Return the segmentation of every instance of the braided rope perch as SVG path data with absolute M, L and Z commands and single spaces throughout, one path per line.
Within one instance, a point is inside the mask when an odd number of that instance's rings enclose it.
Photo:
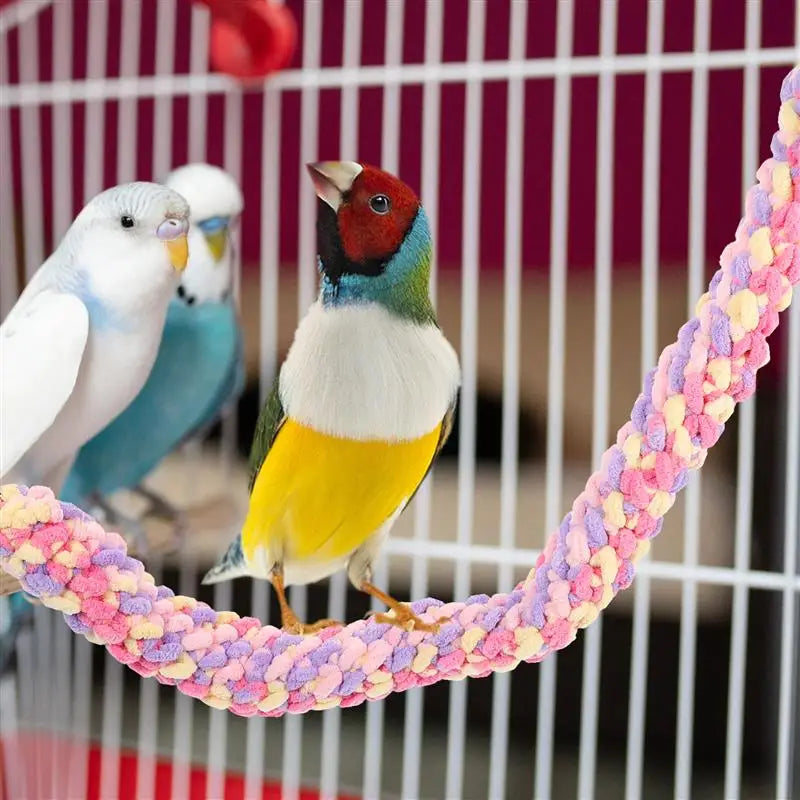
M 647 376 L 630 418 L 557 531 L 553 533 L 530 575 L 509 594 L 477 595 L 448 605 L 432 598 L 412 603 L 415 612 L 430 620 L 449 618 L 437 634 L 409 632 L 368 619 L 301 638 L 230 612 L 217 612 L 207 605 L 157 585 L 139 561 L 127 556 L 125 542 L 74 506 L 57 501 L 47 487 L 0 487 L 0 566 L 49 607 L 63 612 L 68 625 L 143 676 L 150 676 L 212 706 L 245 716 L 275 716 L 337 706 L 348 707 L 416 686 L 511 670 L 522 661 L 536 662 L 573 641 L 578 630 L 591 624 L 619 591 L 631 585 L 635 563 L 646 551 L 691 470 L 700 468 L 738 402 L 754 393 L 756 371 L 769 360 L 767 337 L 778 326 L 778 314 L 789 306 L 793 286 L 800 282 L 800 66 L 783 80 L 778 133 L 772 138 L 772 157 L 758 169 L 758 184 L 748 192 L 745 215 L 691 321 L 687 322 Z

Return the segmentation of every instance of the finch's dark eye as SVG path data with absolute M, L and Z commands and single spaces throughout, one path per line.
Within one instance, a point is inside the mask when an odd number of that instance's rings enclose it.
M 390 211 L 391 205 L 389 198 L 385 195 L 381 194 L 373 195 L 369 200 L 369 205 L 373 212 L 380 215 L 385 215 Z
M 134 227 L 135 223 L 134 218 L 128 215 L 123 215 L 120 219 L 120 223 L 122 228 L 129 229 Z

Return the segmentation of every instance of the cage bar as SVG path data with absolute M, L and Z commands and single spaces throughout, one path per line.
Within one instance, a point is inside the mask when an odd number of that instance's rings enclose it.
M 73 215 L 72 180 L 73 175 L 71 150 L 72 134 L 72 109 L 65 105 L 59 105 L 52 108 L 52 130 L 56 135 L 52 135 L 52 181 L 53 191 L 51 236 L 53 243 L 59 241 L 71 224 Z M 53 5 L 53 27 L 62 34 L 54 38 L 52 46 L 53 56 L 52 70 L 54 79 L 70 80 L 72 73 L 73 48 L 72 43 L 73 17 L 73 7 L 72 0 L 65 0 Z M 7 264 L 14 263 L 10 259 L 2 263 Z M 5 274 L 11 270 L 5 269 L 0 271 Z M 11 164 L 10 158 L 3 163 Z
M 516 77 L 528 79 L 560 76 L 597 76 L 607 72 L 618 74 L 643 74 L 651 68 L 663 73 L 682 72 L 695 69 L 720 70 L 739 68 L 750 64 L 784 67 L 793 62 L 797 52 L 792 47 L 768 47 L 753 53 L 743 50 L 716 50 L 708 52 L 670 52 L 655 56 L 636 54 L 617 54 L 607 60 L 596 56 L 575 56 L 568 59 L 548 58 L 529 59 L 522 62 L 487 61 L 442 63 L 427 70 L 424 65 L 408 64 L 393 68 L 382 66 L 363 66 L 357 70 L 329 67 L 306 71 L 308 64 L 301 70 L 287 70 L 271 79 L 272 85 L 280 89 L 337 88 L 352 85 L 362 87 L 395 85 L 422 85 L 427 82 L 462 83 L 465 79 L 478 82 L 504 81 Z M 0 101 L 0 106 L 16 107 L 87 101 L 97 97 L 123 98 L 128 97 L 149 98 L 198 94 L 211 95 L 224 93 L 236 85 L 231 78 L 219 75 L 142 76 L 134 79 L 111 78 L 93 81 L 36 83 L 29 81 L 7 87 Z
M 739 796 L 741 789 L 741 764 L 744 714 L 749 594 L 747 586 L 736 586 L 733 591 L 732 617 L 724 793 L 726 797 Z M 752 397 L 739 407 L 739 429 L 734 567 L 741 572 L 749 571 L 752 528 L 756 422 L 756 398 Z M 759 106 L 759 69 L 750 64 L 744 70 L 743 106 L 742 179 L 743 195 L 749 189 L 758 165 L 758 118 L 748 111 Z M 748 50 L 755 50 L 760 46 L 761 32 L 761 3 L 750 3 L 746 7 L 745 45 Z
M 480 227 L 480 165 L 481 155 L 483 91 L 481 84 L 467 78 L 466 83 L 464 150 L 463 228 L 461 250 L 462 280 L 460 352 L 462 379 L 459 401 L 459 431 L 457 542 L 464 547 L 469 547 L 473 536 L 476 447 L 478 308 Z M 463 794 L 463 775 L 467 714 L 467 683 L 459 680 L 450 686 L 445 796 L 454 800 Z M 469 5 L 467 58 L 478 62 L 483 56 L 485 44 L 486 4 L 483 0 L 475 0 Z M 470 579 L 469 564 L 462 560 L 455 560 L 454 592 L 456 597 L 465 597 L 469 593 Z
M 17 239 L 16 233 L 17 215 L 15 209 L 12 171 L 7 169 L 0 171 L 0 256 L 3 264 L 16 265 Z M 15 267 L 0 270 L 0 313 L 4 317 L 9 312 L 20 290 Z M 11 133 L 11 109 L 0 108 L 0 157 L 4 163 L 10 164 L 12 156 Z M 8 37 L 3 33 L 0 37 L 0 84 L 7 85 L 9 69 Z
M 504 549 L 514 548 L 516 531 L 516 504 L 518 489 L 518 452 L 520 397 L 520 302 L 522 275 L 522 181 L 524 162 L 523 152 L 525 107 L 524 82 L 518 79 L 509 82 L 507 103 L 506 138 L 504 297 L 503 388 L 499 548 Z M 508 726 L 511 692 L 511 675 L 498 672 L 493 679 L 488 787 L 488 797 L 505 797 L 508 748 Z M 527 3 L 512 4 L 509 39 L 509 59 L 514 60 L 524 59 L 527 45 Z M 513 589 L 513 570 L 510 564 L 499 564 L 498 569 L 498 590 L 507 592 Z
M 208 68 L 209 51 L 210 13 L 209 9 L 203 5 L 193 4 L 191 14 L 190 74 L 197 76 L 205 74 Z M 200 162 L 206 160 L 207 140 L 208 98 L 202 94 L 189 96 L 188 121 L 188 156 L 190 162 Z
M 565 369 L 564 358 L 566 347 L 566 313 L 568 217 L 568 181 L 553 181 L 551 192 L 551 233 L 549 274 L 548 389 L 547 401 L 545 535 L 558 526 L 562 500 Z M 535 799 L 545 800 L 551 793 L 557 664 L 557 654 L 553 655 L 540 665 L 535 753 Z M 570 115 L 572 87 L 569 74 L 556 76 L 554 100 L 553 165 L 554 173 L 567 176 L 569 172 Z M 566 0 L 558 4 L 556 35 L 556 60 L 569 61 L 573 48 L 574 0 Z
M 614 144 L 615 77 L 612 73 L 604 73 L 599 81 L 597 149 L 597 171 L 595 241 L 595 298 L 592 469 L 596 469 L 609 442 L 612 309 L 612 259 L 614 194 L 613 190 Z M 599 617 L 585 633 L 585 641 L 578 776 L 578 797 L 594 797 L 595 783 L 603 618 Z M 601 6 L 600 39 L 600 55 L 610 57 L 616 48 L 618 6 L 616 2 L 605 0 Z
M 366 710 L 363 780 L 363 797 L 368 800 L 380 798 L 382 773 L 384 726 L 384 703 L 369 703 Z M 399 148 L 401 128 L 400 109 L 400 86 L 384 87 L 381 132 L 381 168 L 397 174 L 399 166 Z M 386 13 L 384 37 L 384 60 L 390 66 L 399 65 L 402 61 L 404 17 L 404 4 L 396 0 L 388 0 L 386 7 Z M 388 559 L 385 555 L 374 565 L 374 582 L 390 593 Z M 374 612 L 385 610 L 380 602 L 372 598 L 371 607 Z
M 153 180 L 162 180 L 172 167 L 173 103 L 171 92 L 155 99 L 153 122 L 154 139 L 153 146 L 152 176 Z M 175 67 L 175 47 L 177 3 L 162 2 L 157 4 L 157 11 L 155 65 L 155 77 L 168 82 L 174 79 Z
M 662 91 L 662 76 L 653 69 L 645 74 L 644 104 L 642 214 L 642 263 L 641 370 L 644 375 L 657 362 L 657 349 L 659 250 L 659 212 Z M 626 800 L 641 798 L 642 788 L 646 710 L 646 690 L 649 647 L 649 632 L 651 588 L 650 576 L 641 570 L 633 586 L 634 596 L 631 651 L 631 684 L 629 697 L 626 769 Z M 647 32 L 647 53 L 655 56 L 662 51 L 664 34 L 664 6 L 658 2 L 648 5 Z
M 267 84 L 262 95 L 262 170 L 261 175 L 262 199 L 260 231 L 259 376 L 259 406 L 267 401 L 277 371 L 278 347 L 278 286 L 280 231 L 280 143 L 282 94 Z M 254 717 L 247 720 L 245 774 L 245 794 L 248 798 L 260 792 L 263 779 L 265 747 L 267 741 L 266 720 L 260 717 Z M 269 584 L 265 581 L 253 580 L 252 585 L 251 608 L 254 615 L 269 624 Z
M 695 305 L 705 288 L 705 245 L 706 159 L 708 127 L 708 69 L 697 65 L 692 72 L 692 94 L 690 164 L 688 309 L 690 314 L 694 312 Z M 682 583 L 676 754 L 675 761 L 675 798 L 687 797 L 691 794 L 694 715 L 694 686 L 697 628 L 697 583 L 689 579 Z M 684 556 L 683 563 L 692 566 L 697 564 L 699 559 L 700 518 L 702 485 L 700 473 L 693 472 L 686 487 Z M 711 4 L 700 4 L 695 8 L 694 45 L 696 52 L 705 53 L 710 49 Z
M 86 103 L 84 118 L 84 150 L 85 156 L 83 160 L 83 198 L 84 204 L 101 191 L 104 181 L 105 98 L 97 98 Z M 89 3 L 88 11 L 87 79 L 103 80 L 106 76 L 106 52 L 109 33 L 108 3 Z M 161 4 L 168 9 L 170 4 Z
M 432 234 L 431 273 L 430 291 L 432 303 L 436 308 L 437 286 L 437 243 L 439 236 L 438 212 L 439 194 L 441 90 L 438 84 L 426 81 L 423 86 L 421 176 L 421 193 Z M 420 792 L 421 758 L 423 731 L 424 692 L 413 689 L 406 694 L 403 745 L 401 795 L 404 800 L 416 800 Z M 424 63 L 432 67 L 442 61 L 443 35 L 443 4 L 427 1 L 425 9 Z M 433 468 L 422 484 L 413 502 L 414 524 L 414 542 L 421 542 L 430 540 L 432 503 Z M 413 555 L 411 562 L 411 597 L 424 597 L 428 590 L 428 562 L 420 555 Z
M 320 773 L 320 793 L 322 800 L 336 800 L 338 790 L 341 735 L 341 708 L 331 708 L 323 718 Z M 340 109 L 340 155 L 343 160 L 358 161 L 358 89 L 351 86 L 342 90 Z M 360 63 L 363 7 L 361 0 L 355 0 L 345 5 L 342 62 L 344 66 L 355 67 Z M 334 619 L 344 619 L 346 611 L 347 578 L 345 572 L 339 572 L 330 577 L 328 608 L 329 616 Z
M 299 204 L 298 281 L 298 317 L 303 316 L 314 298 L 316 278 L 314 240 L 315 197 L 310 191 L 300 191 Z M 301 89 L 301 114 L 299 182 L 301 186 L 307 181 L 305 163 L 315 161 L 318 155 L 319 89 L 311 86 Z M 302 761 L 303 719 L 298 716 L 293 716 L 286 720 L 284 730 L 282 774 L 284 793 L 288 800 L 294 800 L 298 795 Z M 303 15 L 303 39 L 302 44 L 303 66 L 311 70 L 319 70 L 321 57 L 322 27 L 322 5 L 309 0 L 305 0 Z M 292 607 L 301 619 L 305 619 L 307 604 L 306 586 L 292 586 L 289 594 Z
M 797 723 L 793 716 L 797 678 L 797 639 L 796 622 L 798 598 L 788 587 L 789 580 L 798 576 L 798 535 L 800 531 L 800 511 L 796 489 L 791 488 L 800 486 L 800 314 L 798 305 L 794 305 L 789 312 L 789 326 L 786 416 L 786 448 L 783 558 L 787 587 L 783 592 L 782 601 L 777 755 L 776 774 L 776 797 L 791 797 L 792 773 L 797 764 L 794 727 Z
M 137 156 L 134 142 L 130 133 L 137 130 L 138 110 L 138 100 L 134 97 L 126 97 L 118 100 L 117 159 L 117 181 L 128 182 L 135 180 L 137 176 Z M 127 0 L 121 7 L 122 18 L 121 25 L 126 34 L 120 41 L 120 78 L 135 80 L 139 67 L 141 32 L 141 19 L 142 11 L 141 0 Z
M 25 258 L 25 276 L 27 281 L 44 261 L 44 233 L 43 226 L 44 214 L 42 191 L 41 138 L 40 107 L 26 107 L 20 113 L 20 139 L 22 170 L 22 200 L 23 222 L 22 229 Z M 38 78 L 38 37 L 39 17 L 33 16 L 24 21 L 18 28 L 18 72 L 22 81 L 35 83 Z M 10 87 L 6 87 L 0 96 L 0 103 L 7 94 Z

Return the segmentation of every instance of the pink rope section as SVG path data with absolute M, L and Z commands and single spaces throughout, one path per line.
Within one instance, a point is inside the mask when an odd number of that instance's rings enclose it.
M 758 185 L 748 193 L 745 216 L 693 318 L 680 331 L 677 342 L 666 348 L 650 374 L 627 422 L 540 557 L 529 577 L 509 594 L 480 595 L 446 605 L 432 598 L 413 603 L 414 611 L 432 620 L 445 620 L 437 634 L 409 632 L 369 619 L 307 637 L 294 636 L 231 612 L 222 612 L 156 584 L 140 562 L 126 555 L 125 542 L 73 506 L 58 502 L 48 488 L 9 486 L 0 488 L 0 565 L 46 605 L 63 612 L 69 626 L 142 675 L 151 676 L 209 704 L 242 715 L 272 716 L 357 704 L 420 685 L 513 669 L 522 661 L 535 662 L 568 645 L 633 578 L 634 564 L 647 550 L 690 470 L 700 468 L 737 404 L 754 392 L 756 371 L 770 358 L 767 342 L 800 277 L 800 67 L 783 80 L 778 132 L 772 140 L 773 157 L 758 170 Z

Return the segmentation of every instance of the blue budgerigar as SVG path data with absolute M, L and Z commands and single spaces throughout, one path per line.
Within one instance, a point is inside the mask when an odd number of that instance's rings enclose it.
M 164 182 L 187 199 L 192 210 L 189 237 L 189 262 L 168 312 L 160 348 L 149 379 L 131 405 L 81 449 L 62 493 L 62 498 L 86 508 L 100 508 L 108 523 L 116 523 L 138 538 L 142 536 L 141 525 L 117 513 L 107 501 L 108 495 L 122 489 L 131 490 L 150 501 L 147 513 L 167 519 L 182 534 L 182 515 L 157 494 L 141 485 L 144 478 L 176 447 L 209 426 L 240 393 L 244 378 L 242 341 L 237 312 L 232 297 L 234 252 L 229 229 L 243 209 L 242 192 L 229 173 L 208 164 L 189 164 L 173 171 Z

